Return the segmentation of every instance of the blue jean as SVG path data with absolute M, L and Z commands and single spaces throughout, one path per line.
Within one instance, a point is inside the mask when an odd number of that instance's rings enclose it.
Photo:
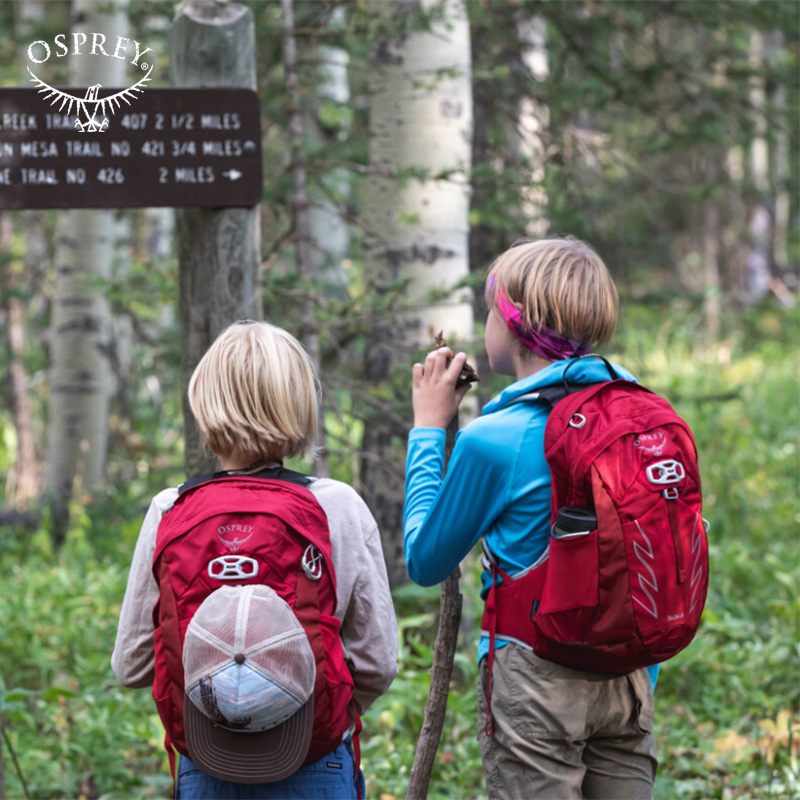
M 335 750 L 316 761 L 301 768 L 288 778 L 274 783 L 242 784 L 217 779 L 207 774 L 186 757 L 180 756 L 175 789 L 175 800 L 356 800 L 359 791 L 355 781 L 355 761 L 351 739 L 349 735 Z M 365 798 L 365 783 L 363 773 L 359 770 L 358 780 L 361 790 L 361 796 Z

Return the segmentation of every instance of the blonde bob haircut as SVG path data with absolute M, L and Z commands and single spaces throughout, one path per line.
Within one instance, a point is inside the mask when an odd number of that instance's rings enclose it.
M 225 458 L 235 456 L 246 461 L 262 458 L 279 459 L 305 453 L 313 443 L 316 434 L 318 413 L 318 382 L 310 359 L 298 341 L 284 329 L 262 322 L 242 321 L 231 325 L 219 335 L 196 367 L 189 384 L 188 395 L 191 409 L 199 425 L 205 443 L 215 455 Z
M 527 326 L 533 328 L 545 326 L 557 334 L 590 347 L 607 343 L 610 339 L 617 321 L 619 302 L 617 289 L 605 264 L 594 250 L 584 242 L 571 237 L 536 240 L 522 240 L 497 257 L 490 267 L 486 295 L 487 304 L 491 310 L 495 310 L 497 293 L 502 286 L 510 301 L 517 305 Z M 520 343 L 523 353 L 530 353 L 529 349 Z

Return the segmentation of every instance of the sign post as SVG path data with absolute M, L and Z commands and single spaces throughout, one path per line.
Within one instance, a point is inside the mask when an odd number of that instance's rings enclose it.
M 261 319 L 259 272 L 261 262 L 260 219 L 255 199 L 251 207 L 203 208 L 180 207 L 176 212 L 177 249 L 179 266 L 182 357 L 182 380 L 184 404 L 185 462 L 188 476 L 214 470 L 215 462 L 202 447 L 198 429 L 189 408 L 186 389 L 195 366 L 219 333 L 230 323 L 243 318 Z M 252 10 L 237 3 L 218 3 L 213 0 L 190 0 L 178 12 L 169 34 L 169 50 L 172 82 L 177 86 L 213 88 L 221 98 L 231 91 L 256 88 L 255 61 L 255 26 Z M 233 167 L 244 173 L 244 168 Z

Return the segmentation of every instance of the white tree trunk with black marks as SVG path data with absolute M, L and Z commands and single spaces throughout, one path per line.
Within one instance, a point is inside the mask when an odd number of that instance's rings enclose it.
M 33 410 L 29 393 L 30 385 L 24 362 L 24 355 L 28 347 L 26 326 L 30 309 L 20 297 L 10 290 L 7 305 L 7 322 L 10 357 L 8 372 L 12 392 L 17 448 L 16 463 L 9 471 L 6 483 L 6 504 L 23 511 L 40 494 L 41 474 L 37 457 Z M 19 273 L 14 264 L 9 265 L 5 285 L 12 291 L 23 281 L 31 285 L 41 285 L 41 276 L 45 273 L 47 250 L 43 224 L 44 211 L 30 210 L 20 214 L 25 242 L 25 260 Z M 34 41 L 40 34 L 45 12 L 44 4 L 35 0 L 30 0 L 18 7 L 17 33 L 23 41 Z M 23 81 L 29 78 L 26 57 L 21 57 L 20 74 Z M 0 226 L 0 237 L 10 236 L 10 216 Z M 0 247 L 5 252 L 11 252 L 11 241 Z
M 16 435 L 16 460 L 7 475 L 5 491 L 6 504 L 12 508 L 24 511 L 39 494 L 39 467 L 36 456 L 34 428 L 34 416 L 30 395 L 30 383 L 25 366 L 25 355 L 27 348 L 26 325 L 28 321 L 27 303 L 16 293 L 23 283 L 32 280 L 42 269 L 42 261 L 32 265 L 28 256 L 37 252 L 44 254 L 33 245 L 22 263 L 15 258 L 5 265 L 5 272 L 0 287 L 7 293 L 3 303 L 6 318 L 9 352 L 7 372 L 12 398 L 14 428 Z M 13 245 L 12 217 L 9 212 L 0 212 L 0 252 L 11 254 Z M 32 232 L 34 223 L 41 221 L 41 214 L 37 212 L 28 212 L 20 218 L 24 221 L 26 238 Z M 29 245 L 34 243 L 28 238 Z M 43 242 L 43 237 L 36 243 Z
M 787 87 L 785 82 L 779 80 L 774 87 L 769 98 L 769 110 L 773 123 L 769 126 L 770 174 L 772 221 L 772 237 L 770 249 L 772 268 L 771 289 L 782 304 L 787 307 L 795 306 L 795 297 L 784 282 L 789 269 L 790 257 L 788 244 L 789 238 L 791 199 L 789 190 L 790 178 L 790 156 L 789 133 L 791 122 L 787 113 Z M 773 69 L 785 58 L 786 42 L 782 31 L 774 31 L 765 35 L 765 60 Z
M 749 176 L 756 199 L 749 209 L 749 248 L 747 259 L 746 285 L 743 298 L 746 303 L 756 303 L 769 292 L 771 280 L 770 261 L 770 247 L 772 232 L 772 220 L 767 204 L 769 188 L 769 151 L 765 102 L 765 91 L 763 77 L 753 76 L 750 92 L 750 104 L 752 109 L 755 134 L 750 144 L 748 156 Z M 756 72 L 762 70 L 764 61 L 764 37 L 761 32 L 753 31 L 750 37 L 750 65 Z
M 469 290 L 453 288 L 468 275 L 468 222 L 472 116 L 470 36 L 465 7 L 461 0 L 448 0 L 429 31 L 414 32 L 405 37 L 384 36 L 373 42 L 369 79 L 370 109 L 369 157 L 371 172 L 367 182 L 364 245 L 365 271 L 380 284 L 400 279 L 408 281 L 408 313 L 400 343 L 417 347 L 428 341 L 428 325 L 444 329 L 445 337 L 471 338 L 473 321 Z M 384 14 L 408 15 L 420 6 L 427 11 L 438 4 L 432 0 L 419 3 L 389 2 L 377 4 Z M 398 179 L 391 175 L 406 169 L 420 170 L 425 179 Z
M 343 215 L 351 194 L 350 172 L 342 167 L 333 167 L 317 174 L 316 180 L 309 183 L 309 200 L 310 256 L 316 281 L 323 286 L 327 296 L 344 300 L 348 293 L 348 275 L 344 265 L 350 245 L 350 227 Z M 320 112 L 325 103 L 346 104 L 350 101 L 349 66 L 349 54 L 344 48 L 333 44 L 315 42 L 307 55 L 316 66 L 317 78 L 314 107 L 304 106 L 304 126 L 306 137 L 313 148 L 320 151 L 327 146 L 346 140 L 350 132 L 350 126 L 346 118 L 327 124 Z M 344 27 L 346 11 L 342 5 L 332 9 L 327 26 L 328 31 Z
M 525 234 L 534 237 L 544 237 L 549 227 L 546 192 L 543 186 L 546 149 L 546 133 L 549 126 L 549 111 L 546 105 L 536 97 L 533 90 L 535 83 L 545 81 L 549 74 L 549 61 L 546 45 L 546 21 L 540 17 L 533 17 L 518 23 L 521 61 L 530 80 L 531 91 L 520 100 L 515 134 L 512 140 L 515 160 L 528 164 L 530 179 L 527 187 L 522 190 L 522 209 L 526 219 Z
M 80 210 L 60 211 L 57 225 L 56 264 L 56 285 L 52 311 L 51 340 L 51 389 L 46 486 L 54 501 L 54 512 L 63 522 L 64 508 L 72 493 L 75 478 L 80 477 L 84 490 L 95 489 L 103 476 L 108 435 L 108 415 L 111 386 L 110 353 L 110 312 L 102 284 L 110 278 L 114 252 L 115 226 L 113 210 Z M 107 35 L 128 36 L 127 0 L 117 0 L 101 5 L 89 0 L 75 0 L 72 7 L 72 25 L 75 30 L 108 31 Z M 126 61 L 115 59 L 72 57 L 70 61 L 70 84 L 80 87 L 97 85 L 125 86 Z
M 703 235 L 704 251 L 705 299 L 704 303 L 707 335 L 711 344 L 718 338 L 720 330 L 721 300 L 722 296 L 720 274 L 720 217 L 718 208 L 715 198 L 708 198 L 703 205 Z
M 473 314 L 469 289 L 456 286 L 468 276 L 468 219 L 470 188 L 472 113 L 470 34 L 463 0 L 447 0 L 442 6 L 433 0 L 418 2 L 375 2 L 375 11 L 393 19 L 372 42 L 369 72 L 370 118 L 369 173 L 366 191 L 364 253 L 366 277 L 382 293 L 401 283 L 408 283 L 400 308 L 387 308 L 373 328 L 365 368 L 368 381 L 385 381 L 395 365 L 405 364 L 408 354 L 432 344 L 428 329 L 442 330 L 452 345 L 467 346 L 473 335 Z M 407 426 L 377 405 L 368 412 L 362 446 L 362 488 L 381 530 L 390 581 L 396 586 L 408 580 L 402 550 L 403 462 Z M 427 12 L 437 8 L 430 29 L 396 35 L 420 10 Z

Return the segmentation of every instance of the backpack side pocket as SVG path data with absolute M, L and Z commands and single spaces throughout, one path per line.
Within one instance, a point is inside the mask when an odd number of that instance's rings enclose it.
M 598 530 L 593 530 L 589 534 L 563 539 L 551 539 L 546 579 L 540 605 L 536 617 L 536 625 L 543 636 L 567 643 L 577 643 L 587 639 L 599 598 L 599 555 Z

